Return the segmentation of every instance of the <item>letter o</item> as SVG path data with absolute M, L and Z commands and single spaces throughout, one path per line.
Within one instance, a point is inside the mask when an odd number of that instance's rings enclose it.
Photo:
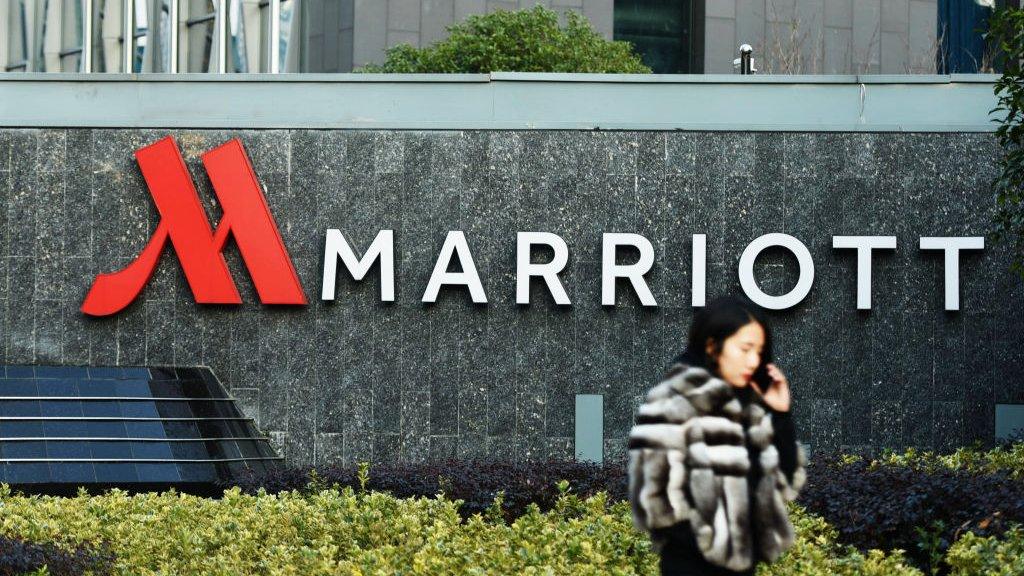
M 744 292 L 753 302 L 767 309 L 780 310 L 795 306 L 806 297 L 812 286 L 814 274 L 814 266 L 812 257 L 804 244 L 794 237 L 783 233 L 770 233 L 758 237 L 747 246 L 741 256 L 738 270 L 741 286 Z M 780 246 L 789 250 L 797 259 L 799 267 L 799 279 L 791 291 L 781 296 L 772 296 L 764 293 L 759 287 L 754 277 L 753 266 L 758 255 L 765 249 L 772 246 Z

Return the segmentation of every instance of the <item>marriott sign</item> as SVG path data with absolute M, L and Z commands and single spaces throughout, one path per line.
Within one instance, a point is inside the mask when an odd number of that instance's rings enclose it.
M 222 254 L 229 235 L 233 238 L 263 304 L 307 305 L 306 296 L 248 157 L 237 137 L 201 156 L 223 213 L 216 230 L 210 225 L 177 144 L 170 135 L 134 153 L 161 219 L 145 247 L 132 263 L 118 272 L 98 274 L 80 307 L 83 313 L 99 317 L 118 313 L 133 302 L 152 276 L 167 241 L 171 242 L 197 303 L 238 305 L 242 300 Z M 767 309 L 785 309 L 795 306 L 808 295 L 814 280 L 814 263 L 806 246 L 798 238 L 782 233 L 768 233 L 753 240 L 742 252 L 738 267 L 741 286 L 748 297 Z M 376 262 L 380 264 L 380 301 L 395 301 L 394 230 L 380 230 L 360 258 L 339 229 L 326 230 L 321 299 L 334 301 L 339 259 L 355 280 L 362 280 Z M 559 276 L 568 261 L 568 247 L 560 235 L 542 231 L 518 231 L 516 243 L 516 303 L 529 305 L 530 281 L 543 280 L 557 305 L 572 305 Z M 644 278 L 654 263 L 654 248 L 648 239 L 636 233 L 607 232 L 602 234 L 601 304 L 615 306 L 616 279 L 627 279 L 644 306 L 658 306 Z M 464 286 L 475 304 L 488 302 L 467 238 L 461 230 L 448 231 L 421 299 L 434 303 L 442 286 Z M 794 254 L 799 270 L 797 283 L 787 294 L 776 296 L 765 294 L 758 285 L 753 274 L 754 261 L 763 250 L 778 245 Z M 944 251 L 945 310 L 959 310 L 959 251 L 984 249 L 984 236 L 962 237 L 920 237 L 919 249 Z M 833 236 L 833 248 L 857 250 L 857 309 L 871 309 L 872 256 L 875 250 L 895 250 L 896 236 Z M 692 306 L 704 306 L 706 285 L 706 234 L 692 234 Z M 532 263 L 530 257 L 532 246 L 548 246 L 555 254 L 549 263 Z M 639 252 L 639 259 L 633 264 L 615 264 L 619 247 L 631 247 Z M 447 272 L 454 259 L 462 271 Z

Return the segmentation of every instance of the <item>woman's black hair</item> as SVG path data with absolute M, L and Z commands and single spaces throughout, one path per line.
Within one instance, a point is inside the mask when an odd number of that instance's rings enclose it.
M 713 300 L 696 312 L 689 334 L 686 349 L 677 356 L 672 363 L 682 362 L 688 365 L 703 367 L 717 373 L 717 363 L 707 355 L 706 346 L 708 339 L 712 339 L 714 355 L 720 354 L 724 341 L 742 327 L 752 321 L 758 322 L 764 330 L 764 343 L 761 355 L 761 363 L 754 376 L 759 385 L 767 380 L 766 365 L 772 362 L 772 337 L 766 316 L 762 308 L 744 296 L 724 296 Z

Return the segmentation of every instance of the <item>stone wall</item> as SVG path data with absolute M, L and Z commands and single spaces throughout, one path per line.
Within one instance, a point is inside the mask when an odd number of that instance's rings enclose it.
M 416 460 L 483 453 L 517 459 L 573 456 L 574 398 L 579 392 L 604 394 L 605 459 L 622 458 L 635 404 L 683 343 L 690 321 L 690 234 L 708 234 L 708 299 L 739 289 L 736 266 L 744 246 L 764 232 L 786 232 L 804 241 L 815 258 L 815 281 L 810 295 L 794 309 L 772 313 L 778 363 L 791 381 L 798 432 L 815 449 L 871 450 L 884 446 L 954 447 L 977 438 L 991 444 L 995 403 L 1024 403 L 1024 381 L 1019 377 L 1022 282 L 1008 270 L 1008 249 L 988 241 L 985 251 L 962 253 L 960 312 L 944 311 L 942 254 L 918 250 L 919 236 L 984 235 L 994 203 L 988 186 L 999 151 L 991 134 L 510 131 L 210 130 L 0 129 L 0 351 L 6 363 L 208 365 L 225 381 L 240 404 L 293 463 L 369 460 Z M 159 220 L 131 152 L 169 134 L 175 135 L 212 220 L 214 196 L 198 155 L 237 135 L 246 147 L 309 298 L 307 308 L 261 306 L 236 249 L 229 243 L 227 258 L 245 303 L 239 306 L 197 306 L 170 247 L 138 301 L 117 316 L 93 320 L 77 310 L 95 274 L 120 269 L 137 256 Z M 380 229 L 395 229 L 397 300 L 381 304 L 376 268 L 360 283 L 340 273 L 336 302 L 319 301 L 324 232 L 338 227 L 361 253 Z M 600 306 L 601 232 L 640 232 L 655 245 L 656 264 L 647 277 L 659 307 L 645 309 L 622 282 L 617 307 Z M 537 281 L 530 306 L 515 305 L 515 232 L 554 231 L 567 241 L 571 259 L 561 277 L 574 304 L 559 308 Z M 464 290 L 446 287 L 435 305 L 419 301 L 447 230 L 464 230 L 490 302 L 474 306 Z M 875 254 L 873 310 L 856 310 L 856 253 L 831 249 L 831 235 L 896 234 L 899 248 Z M 795 284 L 795 258 L 770 251 L 757 260 L 756 274 L 767 293 L 782 294 Z

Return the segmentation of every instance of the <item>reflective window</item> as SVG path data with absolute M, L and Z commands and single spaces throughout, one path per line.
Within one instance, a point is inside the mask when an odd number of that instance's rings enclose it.
M 263 469 L 279 465 L 280 459 L 252 422 L 239 411 L 212 372 L 204 368 L 0 366 L 0 481 L 16 484 L 48 484 L 210 482 L 227 479 L 240 470 Z
M 614 40 L 630 41 L 647 66 L 651 67 L 654 73 L 703 73 L 703 43 L 702 22 L 703 12 L 696 14 L 694 9 L 702 4 L 702 0 L 616 0 L 614 8 Z

